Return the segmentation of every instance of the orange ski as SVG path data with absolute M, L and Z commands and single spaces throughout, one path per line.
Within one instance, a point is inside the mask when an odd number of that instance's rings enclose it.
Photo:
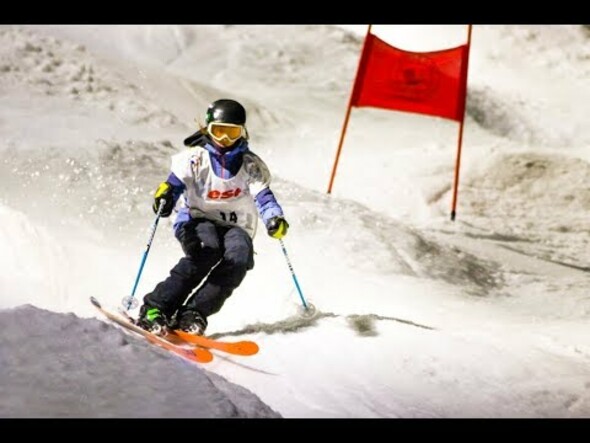
M 213 359 L 213 355 L 207 349 L 197 348 L 188 349 L 175 345 L 160 337 L 154 335 L 146 331 L 145 338 L 149 341 L 187 359 L 201 363 L 211 362 Z
M 199 348 L 186 349 L 162 337 L 153 334 L 139 327 L 127 320 L 104 309 L 95 297 L 91 297 L 91 303 L 104 315 L 110 320 L 119 325 L 138 334 L 140 334 L 150 342 L 174 353 L 175 354 L 192 361 L 202 363 L 212 362 L 213 358 L 213 354 L 207 349 Z
M 185 341 L 206 348 L 214 349 L 237 355 L 248 356 L 254 355 L 259 351 L 259 347 L 255 342 L 251 341 L 225 342 L 212 339 L 202 336 L 198 336 L 192 335 L 180 330 L 174 330 L 173 333 L 177 335 Z

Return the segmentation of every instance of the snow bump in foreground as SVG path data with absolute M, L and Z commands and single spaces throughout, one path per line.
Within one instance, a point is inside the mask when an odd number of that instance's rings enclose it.
M 72 314 L 53 313 L 28 305 L 0 312 L 0 323 L 4 326 L 0 340 L 0 417 L 160 417 L 275 418 L 281 417 L 249 391 L 201 369 L 198 365 L 181 359 L 131 336 L 114 327 L 95 319 L 82 319 Z

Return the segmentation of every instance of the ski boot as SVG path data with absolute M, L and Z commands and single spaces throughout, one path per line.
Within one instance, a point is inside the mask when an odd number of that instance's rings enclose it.
M 143 305 L 140 309 L 139 316 L 137 320 L 136 325 L 149 332 L 155 335 L 162 336 L 167 335 L 167 323 L 165 318 L 160 309 Z
M 180 329 L 190 334 L 195 335 L 203 335 L 207 327 L 208 323 L 206 318 L 201 315 L 198 311 L 192 310 L 184 310 L 178 313 L 177 324 L 178 329 Z

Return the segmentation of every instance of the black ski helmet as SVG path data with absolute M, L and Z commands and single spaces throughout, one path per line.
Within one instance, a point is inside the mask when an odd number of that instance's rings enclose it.
M 246 121 L 246 110 L 241 104 L 234 100 L 228 99 L 219 99 L 210 104 L 207 110 L 205 120 L 207 125 L 212 122 L 226 123 L 240 125 L 245 125 Z

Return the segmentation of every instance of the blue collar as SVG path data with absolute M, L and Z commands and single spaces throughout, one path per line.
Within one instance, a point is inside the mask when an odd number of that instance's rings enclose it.
M 237 174 L 242 165 L 243 154 L 249 150 L 248 143 L 247 141 L 242 139 L 236 146 L 228 149 L 218 149 L 212 142 L 208 141 L 202 146 L 209 152 L 214 173 L 219 177 L 227 179 L 227 178 L 231 178 Z
M 242 139 L 239 143 L 231 148 L 227 149 L 221 149 L 214 145 L 213 142 L 207 141 L 203 146 L 208 152 L 214 156 L 219 158 L 224 157 L 227 162 L 229 160 L 233 157 L 237 155 L 242 154 L 248 150 L 248 143 L 246 140 Z

